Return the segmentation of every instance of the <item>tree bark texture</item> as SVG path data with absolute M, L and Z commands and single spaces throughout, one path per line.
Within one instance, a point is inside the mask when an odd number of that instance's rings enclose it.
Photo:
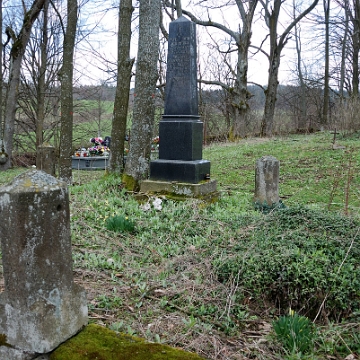
M 244 6 L 244 2 L 240 0 L 235 0 L 240 14 L 242 25 L 242 30 L 239 26 L 239 32 L 236 41 L 238 49 L 237 54 L 236 78 L 234 87 L 237 94 L 234 102 L 232 106 L 233 108 L 233 134 L 234 138 L 242 138 L 246 136 L 248 132 L 249 110 L 249 106 L 248 102 L 251 95 L 247 89 L 248 61 L 249 48 L 251 44 L 252 28 L 253 19 L 255 10 L 259 0 L 249 0 L 247 10 Z
M 345 22 L 344 27 L 345 25 L 344 32 L 341 50 L 341 61 L 340 74 L 339 93 L 341 100 L 341 102 L 344 98 L 345 77 L 346 75 L 346 61 L 348 41 L 349 27 L 349 0 L 344 0 L 344 10 Z
M 42 38 L 40 46 L 40 58 L 39 75 L 37 91 L 37 105 L 36 116 L 37 114 L 36 123 L 36 150 L 43 142 L 43 132 L 45 116 L 45 98 L 46 80 L 45 76 L 47 68 L 47 58 L 48 36 L 47 32 L 48 22 L 48 18 L 49 0 L 46 0 L 44 6 L 43 17 L 42 34 Z M 39 166 L 40 162 L 39 154 L 37 154 L 37 166 Z
M 360 40 L 360 0 L 353 0 L 353 7 L 354 12 L 351 19 L 353 25 L 352 40 L 353 47 L 352 52 L 352 96 L 356 99 L 359 95 L 359 62 Z
M 3 129 L 4 131 L 3 122 L 3 70 L 2 72 L 3 66 L 3 55 L 2 57 L 3 52 L 2 31 L 0 34 L 0 139 L 1 141 L 0 146 L 0 151 L 2 151 L 2 147 L 4 146 L 4 138 Z M 3 0 L 0 0 L 0 29 L 2 29 L 3 23 L 3 12 L 2 10 Z
M 17 104 L 21 65 L 25 52 L 26 46 L 29 40 L 33 24 L 38 17 L 44 5 L 46 0 L 35 0 L 32 4 L 30 10 L 25 13 L 22 26 L 18 36 L 13 38 L 13 43 L 10 54 L 10 71 L 8 87 L 6 97 L 6 105 L 4 117 L 5 124 L 4 139 L 4 144 L 5 150 L 9 156 L 9 160 L 4 164 L 0 166 L 0 170 L 6 170 L 11 167 L 11 160 L 13 148 L 13 140 L 16 108 Z M 7 32 L 13 34 L 12 30 L 8 28 Z
M 111 144 L 110 173 L 119 174 L 123 171 L 124 149 L 124 140 L 126 133 L 126 129 L 131 78 L 134 59 L 130 59 L 131 24 L 131 20 L 133 11 L 132 0 L 121 0 L 119 8 L 119 19 L 118 42 L 118 64 L 117 85 L 115 97 L 113 119 L 112 123 Z
M 59 178 L 70 184 L 72 180 L 72 161 L 71 157 L 73 153 L 72 143 L 73 117 L 73 59 L 75 43 L 77 23 L 78 13 L 78 7 L 77 0 L 67 0 L 67 23 L 63 46 L 63 63 L 59 75 L 61 83 L 61 119 L 60 142 L 59 173 Z
M 134 107 L 130 141 L 130 151 L 127 157 L 124 180 L 127 187 L 134 190 L 138 189 L 139 181 L 148 177 L 151 146 L 151 139 L 153 134 L 153 130 L 155 110 L 156 84 L 158 76 L 157 66 L 159 43 L 160 5 L 160 0 L 149 0 L 140 2 L 139 19 L 139 32 L 138 55 L 136 70 Z
M 327 125 L 329 122 L 329 116 L 330 94 L 330 0 L 323 0 L 323 4 L 325 19 L 325 53 L 324 76 L 324 83 L 323 104 L 322 125 Z
M 302 66 L 301 42 L 300 28 L 297 24 L 294 28 L 295 43 L 297 59 L 297 74 L 299 79 L 300 89 L 299 108 L 299 112 L 297 124 L 297 130 L 302 133 L 306 132 L 308 127 L 307 120 L 307 113 L 306 90 L 306 86 L 303 73 Z M 296 6 L 295 0 L 293 0 L 293 12 L 294 10 L 293 18 L 296 18 L 295 10 Z

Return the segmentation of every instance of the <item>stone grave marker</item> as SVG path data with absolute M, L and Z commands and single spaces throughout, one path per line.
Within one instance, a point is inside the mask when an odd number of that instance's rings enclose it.
M 196 25 L 183 16 L 170 23 L 168 55 L 165 94 L 165 110 L 159 125 L 159 158 L 150 162 L 150 179 L 142 181 L 140 191 L 145 192 L 160 193 L 184 197 L 196 197 L 212 199 L 217 197 L 216 180 L 210 180 L 210 161 L 202 159 L 203 131 L 203 126 L 198 113 L 197 74 Z
M 7 346 L 0 346 L 0 359 L 32 359 L 35 354 L 41 354 L 49 352 L 78 332 L 88 321 L 88 311 L 85 291 L 73 281 L 70 227 L 69 196 L 67 184 L 42 171 L 32 170 L 18 176 L 7 186 L 0 187 L 0 231 L 5 291 L 0 294 L 0 334 L 5 334 Z
M 265 206 L 270 207 L 279 205 L 279 169 L 280 163 L 275 157 L 271 156 L 264 156 L 256 161 L 255 178 L 255 191 L 254 202 L 261 206 Z
M 198 113 L 197 72 L 196 28 L 194 23 L 183 16 L 170 23 L 167 69 L 165 93 L 165 111 L 159 126 L 159 134 L 160 140 L 159 159 L 150 162 L 150 180 L 173 181 L 197 184 L 203 180 L 208 179 L 210 175 L 210 162 L 202 159 L 203 124 L 200 120 Z

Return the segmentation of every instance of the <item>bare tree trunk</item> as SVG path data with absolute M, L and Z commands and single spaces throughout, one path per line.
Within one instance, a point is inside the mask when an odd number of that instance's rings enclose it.
M 300 113 L 298 117 L 297 130 L 302 133 L 307 131 L 307 115 L 306 92 L 306 87 L 303 74 L 302 67 L 301 47 L 300 30 L 296 24 L 295 29 L 295 40 L 297 59 L 297 69 L 300 86 Z M 295 0 L 294 3 L 294 18 L 296 17 L 295 12 Z
M 270 2 L 267 1 L 259 0 L 263 6 L 265 14 L 265 20 L 269 30 L 270 41 L 269 64 L 268 85 L 266 91 L 266 97 L 264 111 L 261 126 L 261 136 L 271 136 L 273 131 L 273 126 L 277 93 L 278 83 L 278 75 L 282 50 L 285 46 L 289 38 L 289 33 L 300 20 L 314 9 L 319 0 L 314 0 L 311 5 L 294 19 L 292 21 L 285 29 L 281 36 L 278 38 L 277 27 L 282 3 L 282 0 L 275 0 L 271 5 L 271 10 L 268 9 Z
M 330 79 L 330 75 L 329 71 L 330 65 L 330 57 L 329 53 L 330 47 L 330 39 L 329 41 L 330 35 L 329 27 L 330 13 L 330 0 L 323 0 L 323 4 L 325 19 L 325 53 L 324 86 L 323 108 L 322 121 L 322 125 L 327 125 L 329 122 L 329 112 L 330 90 L 329 83 Z
M 353 0 L 354 12 L 352 19 L 353 26 L 352 41 L 353 45 L 352 58 L 352 96 L 356 99 L 359 95 L 359 62 L 360 40 L 360 0 Z
M 251 39 L 251 29 L 253 14 L 256 4 L 254 1 L 253 8 L 244 16 L 245 22 L 242 32 L 238 40 L 237 62 L 236 79 L 233 91 L 232 112 L 232 129 L 231 134 L 234 139 L 243 138 L 247 135 L 249 106 L 248 101 L 251 96 L 247 88 L 248 62 L 248 55 Z
M 23 24 L 18 36 L 16 37 L 12 29 L 7 28 L 7 34 L 12 37 L 13 41 L 10 56 L 10 70 L 9 83 L 6 98 L 6 107 L 4 116 L 5 126 L 4 142 L 5 150 L 9 156 L 10 160 L 0 166 L 0 170 L 6 170 L 11 167 L 11 158 L 13 149 L 13 141 L 15 118 L 16 108 L 18 96 L 18 90 L 20 78 L 21 63 L 25 52 L 26 46 L 30 37 L 32 27 L 40 12 L 43 7 L 46 0 L 35 0 L 32 5 L 29 11 L 24 14 Z
M 2 30 L 0 33 L 0 141 L 1 139 L 0 148 L 1 153 L 4 145 L 4 136 L 3 129 L 4 131 L 3 124 L 3 69 L 3 51 L 2 34 Z M 3 21 L 3 15 L 2 8 L 3 0 L 0 0 L 0 29 L 2 29 Z M 1 166 L 0 164 L 0 168 L 1 170 Z
M 347 53 L 346 51 L 348 44 L 349 22 L 349 5 L 348 0 L 344 0 L 345 16 L 345 25 L 344 34 L 342 42 L 341 57 L 340 81 L 339 88 L 339 92 L 341 100 L 341 102 L 344 98 L 344 86 L 345 82 L 346 62 L 346 57 Z
M 113 173 L 119 174 L 123 171 L 124 148 L 124 140 L 126 132 L 130 85 L 132 70 L 134 59 L 130 59 L 131 24 L 132 12 L 133 14 L 132 0 L 121 0 L 119 8 L 119 19 L 118 42 L 118 70 L 116 94 L 115 93 L 114 111 L 112 125 L 111 140 L 112 138 L 111 147 L 110 172 Z
M 67 0 L 67 23 L 66 32 L 64 36 L 63 51 L 63 63 L 59 75 L 61 83 L 61 119 L 60 142 L 59 175 L 60 179 L 70 184 L 72 180 L 72 161 L 71 157 L 73 153 L 72 143 L 73 117 L 73 59 L 75 43 L 77 23 L 78 13 L 78 7 L 77 0 Z
M 138 190 L 139 186 L 139 181 L 148 177 L 151 145 L 151 140 L 153 132 L 155 109 L 156 83 L 158 76 L 157 66 L 159 45 L 160 7 L 160 0 L 148 0 L 140 2 L 139 19 L 139 38 L 135 85 L 135 95 L 130 143 L 130 151 L 127 158 L 123 179 L 128 189 L 134 190 Z
M 178 18 L 182 16 L 182 11 L 181 0 L 175 0 L 176 8 L 177 12 L 177 16 Z
M 275 50 L 272 54 L 272 58 L 269 71 L 268 85 L 267 85 L 265 102 L 264 113 L 261 125 L 261 136 L 271 136 L 273 132 L 273 124 L 274 120 L 275 108 L 277 97 L 277 91 L 279 82 L 278 81 L 278 74 L 280 63 L 280 55 Z
M 37 112 L 36 125 L 36 150 L 43 142 L 43 134 L 45 114 L 45 82 L 46 78 L 45 77 L 47 66 L 47 58 L 48 36 L 47 32 L 48 22 L 48 18 L 49 0 L 46 0 L 44 6 L 43 17 L 42 40 L 40 46 L 40 55 L 39 78 L 37 92 Z M 37 158 L 36 160 L 38 168 L 40 163 L 39 154 L 37 154 Z

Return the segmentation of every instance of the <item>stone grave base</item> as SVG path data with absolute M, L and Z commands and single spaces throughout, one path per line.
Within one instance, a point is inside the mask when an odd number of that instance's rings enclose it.
M 217 181 L 215 180 L 206 181 L 197 184 L 177 182 L 171 182 L 152 180 L 145 180 L 141 182 L 140 191 L 144 193 L 155 193 L 167 195 L 170 197 L 181 198 L 192 198 L 215 199 L 218 197 L 217 186 Z
M 61 297 L 59 290 L 55 289 L 49 294 L 42 294 L 29 305 L 28 312 L 23 308 L 16 308 L 7 302 L 6 290 L 0 297 L 0 333 L 6 336 L 6 344 L 0 344 L 0 359 L 17 360 L 22 360 L 33 359 L 34 355 L 48 353 L 82 329 L 88 322 L 88 311 L 85 291 L 79 286 L 74 284 L 72 291 L 61 291 Z

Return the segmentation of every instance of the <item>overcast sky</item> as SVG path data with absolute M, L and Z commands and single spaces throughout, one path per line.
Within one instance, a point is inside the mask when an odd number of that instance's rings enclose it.
M 87 22 L 91 19 L 92 27 L 98 26 L 88 38 L 89 42 L 81 44 L 77 53 L 77 66 L 83 77 L 80 83 L 88 83 L 99 84 L 109 78 L 110 73 L 101 71 L 100 68 L 107 68 L 111 67 L 110 63 L 115 63 L 117 55 L 117 43 L 118 9 L 102 11 L 97 4 L 97 9 L 87 9 L 92 15 L 87 17 L 86 12 L 81 21 Z M 205 70 L 211 68 L 211 63 L 217 61 L 216 52 L 209 50 L 207 44 L 213 42 L 207 32 L 212 34 L 213 39 L 219 44 L 229 42 L 229 36 L 219 30 L 197 26 L 199 42 L 198 46 L 200 67 Z M 204 20 L 210 19 L 223 24 L 236 31 L 239 23 L 239 16 L 236 6 L 213 9 L 206 9 L 188 5 L 189 0 L 182 0 L 183 8 L 189 9 L 196 15 Z M 248 76 L 249 81 L 266 86 L 268 70 L 268 61 L 265 55 L 259 52 L 254 57 L 250 56 Z M 279 79 L 281 83 L 289 83 L 293 77 L 290 70 L 294 68 L 294 60 L 295 54 L 294 43 L 291 38 L 283 52 Z M 302 30 L 304 63 L 309 65 L 314 62 L 314 51 L 309 51 L 315 41 L 313 27 L 306 19 L 301 25 Z M 267 33 L 265 24 L 259 13 L 260 5 L 258 5 L 258 10 L 253 27 L 252 45 L 259 46 Z M 283 9 L 279 32 L 288 24 L 289 9 Z M 132 44 L 132 55 L 136 57 L 138 31 L 134 29 Z M 90 55 L 87 51 L 90 45 L 100 56 Z M 103 2 L 103 9 L 109 8 L 109 3 Z M 293 1 L 287 0 L 285 5 L 291 5 Z M 266 43 L 262 46 L 267 52 L 268 48 Z M 218 5 L 223 1 L 217 0 L 214 2 Z M 108 62 L 101 58 L 107 58 Z M 211 0 L 206 3 L 211 4 Z M 233 59 L 235 60 L 235 53 Z

